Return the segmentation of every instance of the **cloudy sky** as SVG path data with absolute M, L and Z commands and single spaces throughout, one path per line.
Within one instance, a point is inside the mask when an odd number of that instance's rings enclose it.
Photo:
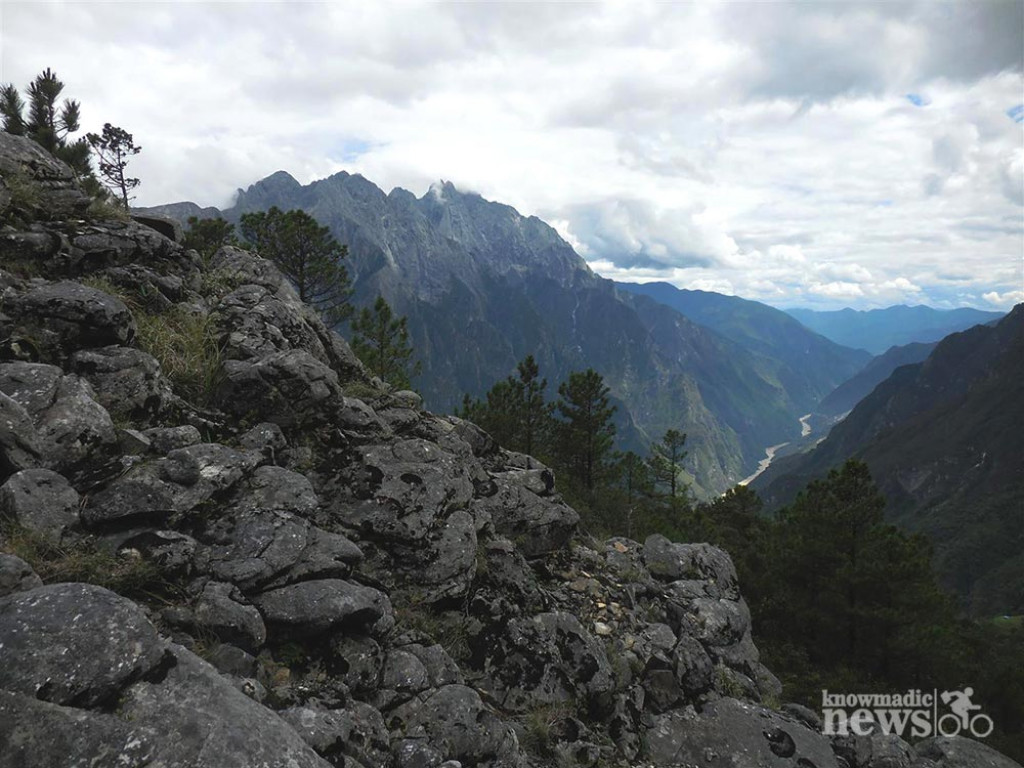
M 181 200 L 226 207 L 235 191 L 281 168 L 305 183 L 341 170 L 362 174 L 386 190 L 399 185 L 420 194 L 441 178 L 550 221 L 602 275 L 631 281 L 666 279 L 681 287 L 716 290 L 787 306 L 867 308 L 902 303 L 1006 309 L 1024 296 L 1024 0 L 892 2 L 545 3 L 219 2 L 2 2 L 0 6 L 0 81 L 24 85 L 48 65 L 67 83 L 66 93 L 81 101 L 86 131 L 110 122 L 130 130 L 144 150 L 133 163 L 141 206 Z

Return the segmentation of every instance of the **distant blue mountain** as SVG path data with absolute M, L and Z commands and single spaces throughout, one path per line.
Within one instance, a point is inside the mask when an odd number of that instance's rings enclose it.
M 836 311 L 820 311 L 808 309 L 789 309 L 785 311 L 812 330 L 841 345 L 866 350 L 877 356 L 893 346 L 901 346 L 915 342 L 929 343 L 939 341 L 950 334 L 981 324 L 986 324 L 1000 319 L 1004 313 L 962 308 L 951 310 L 940 310 L 925 306 L 896 305 L 883 309 L 862 311 L 848 308 Z

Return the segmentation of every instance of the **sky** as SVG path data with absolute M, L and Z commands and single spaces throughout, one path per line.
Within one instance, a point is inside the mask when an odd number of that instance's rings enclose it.
M 550 222 L 602 276 L 633 282 L 666 280 L 682 288 L 714 290 L 786 307 L 869 309 L 898 303 L 1005 309 L 1024 300 L 1024 0 L 889 2 L 434 3 L 340 2 L 0 2 L 0 80 L 23 87 L 45 67 L 53 68 L 82 106 L 83 130 L 99 131 L 107 121 L 131 131 L 143 151 L 130 164 L 139 179 L 137 206 L 182 201 L 227 208 L 235 192 L 280 169 L 307 183 L 343 170 L 361 174 L 387 191 L 399 185 L 421 196 L 439 178 Z

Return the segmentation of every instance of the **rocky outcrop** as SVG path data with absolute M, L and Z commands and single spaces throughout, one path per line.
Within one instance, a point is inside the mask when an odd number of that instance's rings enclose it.
M 210 263 L 135 221 L 69 220 L 55 202 L 46 217 L 29 208 L 8 216 L 1 247 L 18 250 L 17 271 L 0 274 L 0 567 L 0 765 L 412 768 L 533 768 L 559 765 L 904 766 L 912 753 L 903 744 L 831 744 L 799 707 L 779 710 L 781 686 L 760 661 L 730 556 L 708 545 L 620 539 L 586 546 L 576 537 L 577 514 L 559 497 L 554 475 L 534 460 L 502 450 L 472 423 L 424 412 L 417 394 L 391 391 L 367 375 L 344 342 L 298 299 L 273 265 L 239 249 L 223 248 Z M 25 162 L 23 144 L 0 135 L 0 173 L 14 165 L 63 201 L 72 197 L 52 164 Z M 928 747 L 927 759 L 949 766 L 982 764 L 985 754 L 945 742 Z M 214 360 L 200 381 L 178 363 L 213 333 Z M 157 345 L 148 332 L 174 333 L 183 312 L 203 332 Z

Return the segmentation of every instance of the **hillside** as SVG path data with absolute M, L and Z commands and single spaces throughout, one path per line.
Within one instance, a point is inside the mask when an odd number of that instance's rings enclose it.
M 812 453 L 782 458 L 753 484 L 771 507 L 787 503 L 809 478 L 820 476 L 850 456 L 865 460 L 888 501 L 888 517 L 906 528 L 926 534 L 935 545 L 937 572 L 945 585 L 959 594 L 968 608 L 977 615 L 1018 614 L 1024 611 L 1024 514 L 1024 464 L 1024 436 L 1018 426 L 1024 422 L 1024 305 L 1019 305 L 994 326 L 977 326 L 943 339 L 923 362 L 901 367 L 863 399 Z
M 926 343 L 938 341 L 950 334 L 981 324 L 990 323 L 1002 317 L 1003 313 L 964 308 L 940 310 L 925 306 L 895 305 L 884 309 L 866 310 L 845 309 L 834 311 L 821 311 L 806 309 L 789 309 L 785 310 L 807 327 L 839 344 L 854 348 L 864 349 L 876 355 L 883 353 L 892 346 L 901 346 L 916 342 Z
M 572 371 L 593 367 L 605 377 L 617 405 L 621 445 L 642 451 L 670 427 L 687 432 L 690 466 L 700 495 L 718 494 L 752 472 L 766 447 L 799 434 L 798 420 L 812 401 L 846 377 L 838 370 L 830 387 L 802 383 L 792 369 L 664 306 L 618 291 L 612 282 L 598 277 L 553 229 L 537 218 L 522 216 L 512 208 L 459 190 L 449 183 L 435 185 L 420 198 L 398 188 L 387 194 L 360 176 L 343 173 L 303 186 L 281 171 L 239 192 L 236 206 L 222 213 L 228 220 L 275 205 L 283 209 L 301 207 L 329 227 L 339 240 L 349 245 L 356 304 L 367 304 L 381 293 L 400 315 L 405 315 L 424 372 L 415 383 L 430 407 L 450 412 L 466 393 L 478 397 L 532 353 L 553 388 Z M 148 211 L 179 216 L 196 209 L 192 204 L 176 204 Z M 819 376 L 811 364 L 803 369 L 807 376 Z
M 936 345 L 935 343 L 912 343 L 906 345 L 893 347 L 872 359 L 864 368 L 832 391 L 817 405 L 815 412 L 829 416 L 840 416 L 847 413 L 879 384 L 885 380 L 899 367 L 920 362 L 927 358 Z
M 737 343 L 753 353 L 770 359 L 775 366 L 775 373 L 789 395 L 801 409 L 812 410 L 821 399 L 842 383 L 857 374 L 871 358 L 862 350 L 843 347 L 806 328 L 787 313 L 758 302 L 706 291 L 680 289 L 668 283 L 656 282 L 644 284 L 616 283 L 618 290 L 647 296 Z

